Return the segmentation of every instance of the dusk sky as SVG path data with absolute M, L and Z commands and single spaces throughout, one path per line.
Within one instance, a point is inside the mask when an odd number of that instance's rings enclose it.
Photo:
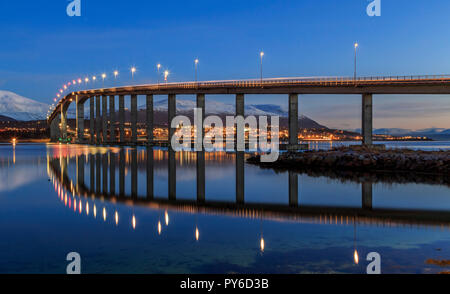
M 212 0 L 132 1 L 82 0 L 82 16 L 70 18 L 66 13 L 67 0 L 14 1 L 1 0 L 0 5 L 1 14 L 0 21 L 0 90 L 7 90 L 46 103 L 51 103 L 61 85 L 74 79 L 106 73 L 111 77 L 113 70 L 120 70 L 119 84 L 132 83 L 129 69 L 133 66 L 138 67 L 134 83 L 156 83 L 156 64 L 160 63 L 171 72 L 169 82 L 194 80 L 194 59 L 199 58 L 199 80 L 215 80 L 257 78 L 259 74 L 259 51 L 264 50 L 264 77 L 335 76 L 353 76 L 354 41 L 358 41 L 358 75 L 399 75 L 450 74 L 450 40 L 447 36 L 450 28 L 450 0 L 382 0 L 382 16 L 370 17 L 366 14 L 367 0 L 295 0 L 291 1 L 239 0 Z M 400 96 L 374 96 L 374 128 L 394 127 L 414 129 L 433 127 L 450 128 L 450 96 Z M 300 112 L 329 127 L 348 129 L 360 127 L 360 96 L 342 95 L 328 96 L 302 95 L 300 99 Z M 287 96 L 248 96 L 246 104 L 269 103 L 287 105 Z M 233 103 L 233 96 L 208 98 Z M 113 86 L 115 82 L 110 79 L 104 85 Z

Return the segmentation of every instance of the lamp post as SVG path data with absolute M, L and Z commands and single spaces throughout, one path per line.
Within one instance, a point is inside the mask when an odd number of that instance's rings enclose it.
M 160 77 L 160 74 L 161 64 L 158 63 L 157 66 L 157 80 L 159 86 Z
M 134 67 L 131 68 L 132 80 L 134 80 L 134 75 L 136 71 L 136 68 Z
M 260 67 L 261 83 L 262 85 L 263 77 L 263 61 L 264 53 L 262 50 L 260 53 Z
M 167 79 L 169 75 L 169 71 L 167 70 L 165 70 L 164 73 L 164 79 L 167 84 L 168 79 Z
M 359 45 L 357 42 L 354 45 L 355 50 L 354 59 L 354 79 L 356 82 L 357 74 L 357 49 Z
M 104 87 L 104 83 L 106 76 L 106 74 L 104 73 L 101 75 L 102 79 L 102 87 Z
M 198 74 L 198 67 L 199 59 L 195 59 L 194 64 L 195 62 L 195 82 L 197 82 L 198 78 L 197 80 Z
M 113 74 L 114 74 L 114 77 L 117 83 L 117 78 L 119 73 L 116 69 Z

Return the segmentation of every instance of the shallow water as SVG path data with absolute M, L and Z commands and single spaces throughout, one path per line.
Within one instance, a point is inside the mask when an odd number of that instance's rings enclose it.
M 382 273 L 434 273 L 450 270 L 426 263 L 428 259 L 450 259 L 450 188 L 444 185 L 424 183 L 342 179 L 325 175 L 312 175 L 273 171 L 244 163 L 244 154 L 226 153 L 204 153 L 204 164 L 196 158 L 203 156 L 194 152 L 173 153 L 163 149 L 98 148 L 85 146 L 31 145 L 0 146 L 0 233 L 0 273 L 65 273 L 67 252 L 80 252 L 83 273 L 365 273 L 367 264 L 366 257 L 369 252 L 379 252 Z M 435 148 L 434 142 L 400 142 L 423 149 Z M 201 193 L 202 181 L 198 182 L 204 173 L 205 193 Z M 354 260 L 355 249 L 359 257 L 359 265 Z

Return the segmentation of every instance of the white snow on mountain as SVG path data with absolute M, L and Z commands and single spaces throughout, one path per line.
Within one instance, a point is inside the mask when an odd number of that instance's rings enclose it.
M 27 98 L 21 96 L 12 92 L 0 90 L 0 114 L 17 120 L 24 121 L 38 120 L 42 120 L 46 119 L 46 115 L 49 107 L 49 105 Z
M 277 115 L 287 117 L 288 113 L 288 108 L 283 106 L 272 104 L 257 104 L 259 105 L 252 104 L 254 105 L 245 105 L 245 114 L 259 116 L 257 115 L 275 116 Z M 206 100 L 206 108 L 205 110 L 206 114 L 227 114 L 234 115 L 235 111 L 235 105 L 216 101 Z M 196 102 L 191 100 L 185 100 L 177 99 L 177 111 L 182 112 L 192 111 L 196 106 Z M 154 109 L 158 111 L 167 111 L 168 106 L 167 99 L 163 99 L 154 103 Z M 145 109 L 145 106 L 141 106 L 140 109 Z

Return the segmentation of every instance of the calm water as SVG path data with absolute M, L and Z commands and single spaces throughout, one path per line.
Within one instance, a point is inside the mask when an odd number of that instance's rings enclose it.
M 2 145 L 0 152 L 0 273 L 65 273 L 67 253 L 74 251 L 81 254 L 83 273 L 365 273 L 367 253 L 375 251 L 382 255 L 382 273 L 437 273 L 450 269 L 426 263 L 428 259 L 450 259 L 450 187 L 440 184 L 432 178 L 421 183 L 413 183 L 406 177 L 398 183 L 373 175 L 296 174 L 291 172 L 277 172 L 244 163 L 244 155 L 231 153 L 205 153 L 186 152 L 175 154 L 164 149 L 144 149 L 94 148 L 79 146 L 40 145 Z M 412 148 L 429 149 L 450 148 L 449 142 L 404 142 L 388 144 L 403 144 Z M 359 265 L 354 262 L 355 249 L 359 257 Z M 204 174 L 204 194 L 201 179 Z

